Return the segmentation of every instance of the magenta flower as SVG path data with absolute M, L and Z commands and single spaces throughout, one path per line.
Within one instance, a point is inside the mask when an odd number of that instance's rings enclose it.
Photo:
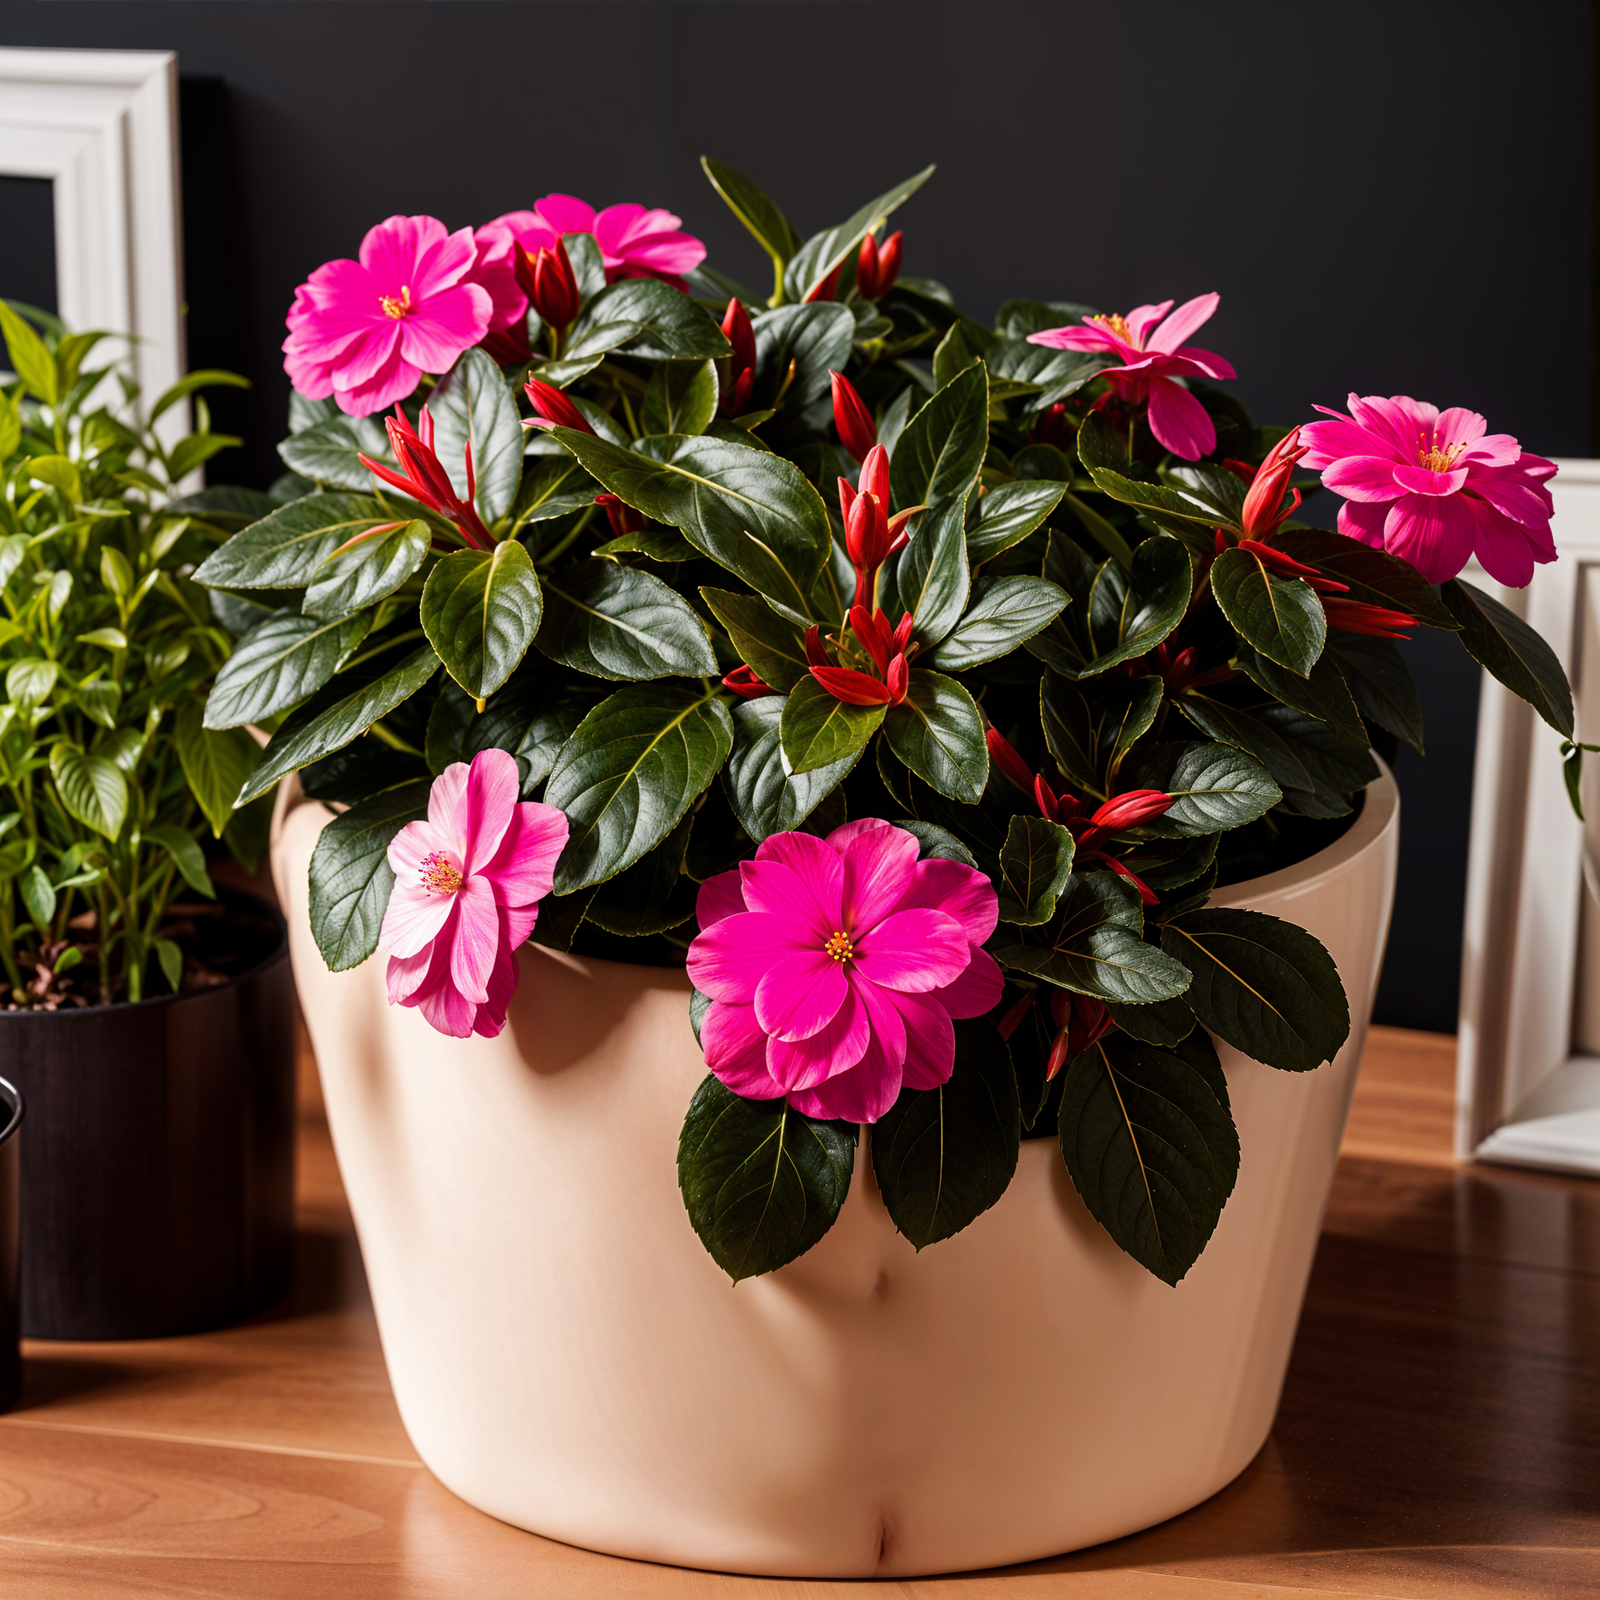
M 536 202 L 534 209 L 509 212 L 476 230 L 477 259 L 471 279 L 485 288 L 494 300 L 492 329 L 504 329 L 526 316 L 528 300 L 516 279 L 515 264 L 518 244 L 532 257 L 541 249 L 554 249 L 565 233 L 591 233 L 599 246 L 608 282 L 629 277 L 656 277 L 681 290 L 687 289 L 681 275 L 697 267 L 707 254 L 704 243 L 679 230 L 680 219 L 667 211 L 630 204 L 615 205 L 598 212 L 585 202 L 568 195 L 551 194 Z
M 1236 372 L 1223 357 L 1181 342 L 1214 315 L 1221 297 L 1215 293 L 1196 297 L 1172 312 L 1173 302 L 1140 306 L 1123 317 L 1115 314 L 1082 318 L 1082 326 L 1045 330 L 1028 336 L 1029 342 L 1066 350 L 1110 352 L 1125 364 L 1103 372 L 1117 397 L 1128 403 L 1148 402 L 1148 420 L 1152 434 L 1166 449 L 1191 461 L 1211 453 L 1216 447 L 1215 427 L 1201 403 L 1174 379 L 1188 375 L 1231 380 Z
M 701 931 L 690 947 L 686 968 L 695 986 L 712 1000 L 700 1030 L 708 1067 L 727 1087 L 745 1098 L 784 1098 L 808 1116 L 871 1123 L 886 1114 L 903 1086 L 927 1090 L 948 1081 L 954 1065 L 953 1019 L 982 1015 L 998 1004 L 1004 984 L 995 961 L 979 947 L 997 924 L 997 895 L 985 874 L 950 860 L 918 860 L 918 840 L 881 819 L 867 818 L 838 827 L 825 840 L 797 831 L 770 836 L 752 860 L 703 884 L 697 908 Z
M 1332 420 L 1307 424 L 1299 431 L 1310 448 L 1302 464 L 1322 471 L 1324 486 L 1346 498 L 1337 518 L 1340 532 L 1405 559 L 1432 583 L 1453 579 L 1474 555 L 1495 580 L 1516 588 L 1529 584 L 1535 565 L 1557 559 L 1550 526 L 1554 500 L 1544 484 L 1558 470 L 1552 461 L 1522 450 L 1512 435 L 1487 433 L 1485 418 L 1458 406 L 1443 411 L 1405 396 L 1363 397 L 1348 396 L 1349 416 L 1318 406 Z
M 417 1007 L 435 1030 L 459 1038 L 500 1033 L 517 980 L 516 950 L 528 937 L 537 921 L 537 902 L 550 892 L 556 862 L 568 838 L 568 822 L 561 810 L 544 804 L 520 802 L 517 761 L 505 750 L 491 749 L 448 767 L 432 784 L 427 819 L 403 826 L 388 846 L 388 861 L 396 876 L 378 946 L 390 956 L 387 974 L 389 1003 Z
M 289 333 L 283 345 L 286 370 L 295 388 L 312 400 L 333 396 L 343 412 L 358 417 L 378 412 L 411 394 L 423 373 L 444 374 L 464 350 L 478 344 L 488 329 L 492 303 L 484 289 L 465 280 L 474 262 L 474 243 L 469 228 L 452 234 L 435 218 L 393 216 L 370 230 L 362 241 L 359 261 L 339 259 L 319 267 L 297 290 L 287 321 Z

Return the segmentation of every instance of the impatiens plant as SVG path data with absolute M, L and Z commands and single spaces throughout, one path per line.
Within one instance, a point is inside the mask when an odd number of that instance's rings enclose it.
M 1214 1230 L 1240 1161 L 1216 1039 L 1283 1071 L 1309 1071 L 1341 1049 L 1351 1026 L 1338 971 L 1317 941 L 1289 922 L 1208 903 L 1213 889 L 1307 857 L 1347 828 L 1384 753 L 1422 744 L 1421 707 L 1396 643 L 1418 625 L 1446 630 L 1570 739 L 1572 698 L 1549 648 L 1511 612 L 1458 576 L 1471 550 L 1513 582 L 1550 555 L 1548 465 L 1468 414 L 1367 399 L 1348 421 L 1262 428 L 1215 382 L 1232 366 L 1186 342 L 1217 309 L 1215 294 L 1109 315 L 1072 302 L 1011 299 L 980 323 L 880 231 L 925 172 L 806 239 L 755 184 L 710 159 L 705 172 L 773 262 L 770 293 L 736 284 L 665 213 L 550 196 L 467 235 L 420 218 L 374 230 L 334 298 L 303 290 L 294 310 L 292 431 L 280 449 L 305 493 L 231 538 L 196 574 L 232 603 L 264 606 L 211 693 L 208 726 L 271 731 L 238 801 L 250 805 L 289 774 L 337 810 L 311 860 L 312 931 L 333 970 L 389 952 L 392 996 L 455 1035 L 502 1026 L 522 938 L 592 957 L 687 968 L 708 1075 L 688 1109 L 679 1151 L 681 1191 L 706 1247 L 734 1279 L 774 1269 L 811 1247 L 839 1213 L 863 1136 L 888 1213 L 919 1249 L 964 1228 L 1006 1190 L 1022 1139 L 1057 1136 L 1077 1192 L 1116 1241 L 1165 1282 L 1182 1279 Z M 1311 463 L 1349 500 L 1341 533 L 1296 519 Z M 390 271 L 390 234 L 439 265 L 433 278 Z M 425 374 L 402 394 L 399 360 Z

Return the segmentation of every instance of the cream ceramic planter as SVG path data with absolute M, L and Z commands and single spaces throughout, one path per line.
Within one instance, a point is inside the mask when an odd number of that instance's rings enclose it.
M 675 1182 L 680 1119 L 706 1068 L 688 1023 L 684 974 L 525 950 L 507 1028 L 497 1040 L 451 1041 L 385 1000 L 382 957 L 346 974 L 328 974 L 308 931 L 306 873 L 324 809 L 281 804 L 273 860 L 339 1161 L 356 1219 L 395 1395 L 415 1448 L 447 1487 L 495 1517 L 553 1538 L 630 1557 L 751 1573 L 843 1577 L 933 1573 L 1026 1561 L 1117 1537 L 1188 1509 L 1232 1480 L 1264 1443 L 1276 1409 L 1370 1012 L 1394 889 L 1399 795 L 1385 773 L 1349 833 L 1311 861 L 1221 892 L 1214 903 L 1260 910 L 1305 925 L 1335 957 L 1356 1024 L 1337 1061 L 1311 1074 L 1283 1074 L 1221 1048 L 1242 1145 L 1240 1181 L 1200 1262 L 1174 1290 L 1122 1255 L 1083 1209 L 1053 1139 L 1028 1140 L 1003 1200 L 962 1233 L 919 1254 L 892 1229 L 863 1154 L 838 1223 L 811 1253 L 775 1274 L 731 1286 L 692 1233 Z

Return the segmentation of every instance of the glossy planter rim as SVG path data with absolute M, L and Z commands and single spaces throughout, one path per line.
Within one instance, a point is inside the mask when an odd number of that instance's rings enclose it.
M 22 1123 L 25 1113 L 25 1101 L 19 1090 L 6 1079 L 0 1077 L 0 1108 L 9 1104 L 10 1116 L 0 1127 L 0 1147 L 4 1146 L 17 1132 Z
M 229 977 L 221 984 L 149 997 L 136 1002 L 125 1001 L 43 1010 L 33 1008 L 0 1011 L 0 1027 L 23 1024 L 25 1019 L 51 1019 L 62 1022 L 93 1017 L 105 1017 L 117 1013 L 179 1004 L 206 995 L 214 995 L 247 981 L 288 956 L 288 929 L 280 909 L 270 901 L 254 892 L 229 885 L 219 885 L 218 903 L 223 905 L 230 896 L 270 913 L 276 925 L 275 941 L 268 953 L 250 967 Z

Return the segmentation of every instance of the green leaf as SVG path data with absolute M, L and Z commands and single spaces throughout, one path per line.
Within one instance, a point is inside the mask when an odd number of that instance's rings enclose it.
M 1273 544 L 1293 559 L 1317 569 L 1325 576 L 1347 585 L 1348 593 L 1341 598 L 1408 612 L 1426 626 L 1454 631 L 1461 625 L 1424 577 L 1406 561 L 1348 536 L 1324 530 L 1284 528 L 1274 536 Z
M 76 466 L 68 457 L 60 455 L 45 455 L 29 458 L 27 470 L 33 481 L 53 487 L 74 505 L 81 503 L 84 497 L 80 475 Z
M 536 642 L 542 654 L 589 674 L 612 679 L 641 680 L 672 676 L 715 676 L 718 667 L 703 623 L 675 591 L 650 573 L 596 558 L 554 569 L 543 581 L 545 611 Z
M 1000 963 L 1079 993 L 1126 1004 L 1144 1004 L 1173 998 L 1189 988 L 1190 974 L 1182 964 L 1143 940 L 1143 910 L 1137 891 L 1123 879 L 1105 870 L 1072 874 L 1062 899 L 1060 915 L 1048 946 L 1022 944 L 1005 946 L 994 952 Z
M 976 358 L 963 337 L 961 324 L 959 320 L 952 324 L 934 351 L 932 367 L 935 388 L 942 388 L 961 372 L 971 365 Z
M 184 961 L 182 949 L 174 940 L 158 936 L 152 944 L 164 977 L 173 993 L 180 992 Z
M 970 694 L 955 680 L 935 671 L 912 669 L 906 701 L 889 709 L 884 721 L 885 737 L 892 751 L 909 770 L 940 793 L 955 800 L 974 804 L 981 798 L 988 779 L 989 763 L 983 720 Z
M 205 707 L 205 727 L 221 730 L 258 722 L 276 712 L 297 705 L 327 683 L 365 637 L 370 619 L 364 616 L 326 620 L 286 610 L 276 612 L 251 629 L 236 644 L 233 653 L 220 670 Z
M 1216 558 L 1210 573 L 1213 592 L 1224 614 L 1240 635 L 1266 657 L 1300 676 L 1308 675 L 1322 653 L 1328 629 L 1320 598 L 1303 578 L 1283 576 L 1269 569 L 1256 554 L 1233 547 Z
M 1196 1026 L 1196 1018 L 1184 999 L 1180 998 L 1141 1005 L 1108 1004 L 1106 1010 L 1121 1030 L 1135 1039 L 1164 1048 L 1174 1047 L 1192 1034 Z
M 474 503 L 483 521 L 491 526 L 511 509 L 517 498 L 526 443 L 515 403 L 506 380 L 495 361 L 480 348 L 464 350 L 428 397 L 428 412 L 434 423 L 433 449 L 460 498 L 467 498 L 466 452 L 469 446 L 476 487 Z
M 976 1020 L 955 1023 L 955 1065 L 947 1083 L 930 1090 L 904 1088 L 890 1110 L 873 1126 L 870 1142 L 874 1172 L 882 1199 L 896 1227 L 918 1250 L 958 1233 L 1001 1198 L 1016 1170 L 1021 1132 L 1021 1113 L 1017 1081 L 1007 1046 L 991 1022 Z
M 182 770 L 189 788 L 216 836 L 220 837 L 233 816 L 233 803 L 261 753 L 251 736 L 243 730 L 212 731 L 203 726 L 204 709 L 199 701 L 187 697 L 178 708 L 175 724 L 175 741 Z
M 1066 678 L 1097 676 L 1114 666 L 1146 654 L 1170 634 L 1186 613 L 1192 593 L 1192 565 L 1183 544 L 1163 534 L 1145 539 L 1134 552 L 1131 571 L 1126 572 L 1114 558 L 1101 563 L 1085 593 L 1080 578 L 1063 586 L 1073 595 L 1079 625 L 1075 633 L 1067 614 L 1026 642 L 1026 648 Z M 1075 546 L 1053 533 L 1047 574 L 1060 583 L 1062 560 Z
M 970 559 L 977 564 L 987 561 L 1009 549 L 1040 527 L 1060 502 L 1067 485 L 1063 483 L 1040 480 L 997 485 L 982 495 L 978 502 L 978 521 L 967 533 L 967 548 Z
M 1355 701 L 1329 646 L 1307 675 L 1302 676 L 1278 665 L 1242 642 L 1235 662 L 1258 686 L 1278 701 L 1325 722 L 1343 737 L 1366 745 L 1366 733 Z
M 1024 576 L 980 577 L 972 587 L 968 609 L 930 656 L 930 665 L 945 671 L 961 671 L 1005 656 L 1050 624 L 1069 601 L 1064 591 L 1046 579 Z
M 802 631 L 787 619 L 779 616 L 759 597 L 705 586 L 699 590 L 710 610 L 728 633 L 735 649 L 763 681 L 783 694 L 810 676 Z
M 432 533 L 425 522 L 414 520 L 393 525 L 329 556 L 305 593 L 302 610 L 310 617 L 333 618 L 359 611 L 392 593 L 417 571 L 429 551 Z
M 649 441 L 659 456 L 624 449 L 587 434 L 557 427 L 551 431 L 606 488 L 651 519 L 680 528 L 691 544 L 743 579 L 787 613 L 803 620 L 810 618 L 810 592 L 832 540 L 827 515 L 820 496 L 795 465 L 770 452 L 716 438 L 664 436 Z
M 319 950 L 330 971 L 345 971 L 360 964 L 375 952 L 395 877 L 386 857 L 389 844 L 402 826 L 427 814 L 430 780 L 420 780 L 386 791 L 337 815 L 322 829 L 311 858 L 309 877 L 309 922 Z
M 715 418 L 718 402 L 718 381 L 715 362 L 706 360 L 701 362 L 671 361 L 658 363 L 648 385 L 644 400 L 642 426 L 646 434 L 698 435 L 704 432 Z
M 933 174 L 931 165 L 861 208 L 845 222 L 813 236 L 795 250 L 785 268 L 783 276 L 783 296 L 790 302 L 804 302 L 832 271 L 857 249 L 867 233 L 874 231 Z
M 278 445 L 278 454 L 289 470 L 324 485 L 359 491 L 372 489 L 376 481 L 373 474 L 357 459 L 362 453 L 392 469 L 396 467 L 382 420 L 374 417 L 356 418 L 343 415 L 325 419 L 294 433 Z
M 110 839 L 118 837 L 127 813 L 128 795 L 126 780 L 116 765 L 105 757 L 87 754 L 82 748 L 62 739 L 53 745 L 50 752 L 49 768 L 62 804 L 66 811 L 79 822 Z
M 1037 413 L 1082 387 L 1103 367 L 1104 357 L 1096 353 L 1067 351 L 1031 344 L 1020 338 L 1001 337 L 995 339 L 983 353 L 993 384 L 1009 383 L 1030 396 L 1023 410 L 1027 413 Z
M 348 541 L 393 518 L 376 499 L 366 496 L 328 493 L 309 496 L 293 502 L 238 533 L 209 555 L 194 574 L 196 581 L 216 588 L 241 589 L 265 588 L 296 589 L 315 583 L 323 574 L 323 563 Z
M 1575 732 L 1572 693 L 1560 661 L 1536 630 L 1495 599 L 1458 577 L 1443 585 L 1443 601 L 1460 625 L 1462 642 L 1468 651 L 1498 682 L 1532 706 L 1547 723 L 1570 740 Z
M 1095 683 L 1088 693 L 1053 672 L 1047 672 L 1041 691 L 1041 718 L 1048 748 L 1061 769 L 1076 788 L 1105 792 L 1113 787 L 1111 779 L 1122 757 L 1151 727 L 1163 701 L 1164 683 L 1160 677 L 1150 673 L 1136 677 L 1108 676 Z
M 569 739 L 548 780 L 545 800 L 567 813 L 571 835 L 555 873 L 554 891 L 561 896 L 611 878 L 661 843 L 724 764 L 732 745 L 734 725 L 718 694 L 673 684 L 630 686 L 610 696 L 586 716 Z
M 49 349 L 33 328 L 4 301 L 0 299 L 0 331 L 9 354 L 10 365 L 27 389 L 46 405 L 54 407 L 59 397 L 56 363 Z
M 185 829 L 168 824 L 146 826 L 142 831 L 142 838 L 160 845 L 170 856 L 184 882 L 198 893 L 208 898 L 215 898 L 215 890 L 206 868 L 203 852 L 193 835 Z
M 891 619 L 897 622 L 903 612 L 917 619 L 913 637 L 926 649 L 940 643 L 963 615 L 970 591 L 971 577 L 965 545 L 965 500 L 958 496 L 921 515 L 906 547 L 888 561 L 880 579 L 880 604 Z
M 281 777 L 345 746 L 422 688 L 437 672 L 441 660 L 430 645 L 423 645 L 404 658 L 397 666 L 320 710 L 315 701 L 292 714 L 273 736 L 234 803 L 239 808 L 269 790 Z
M 809 675 L 797 684 L 785 700 L 780 724 L 782 751 L 792 773 L 801 775 L 822 771 L 847 761 L 853 764 L 886 717 L 884 706 L 853 706 L 837 700 Z
M 751 409 L 771 407 L 781 404 L 786 407 L 805 407 L 830 392 L 830 371 L 843 371 L 851 355 L 856 325 L 849 308 L 834 301 L 780 307 L 760 313 L 752 319 L 757 351 L 757 378 L 750 398 Z
M 1170 921 L 1162 927 L 1161 946 L 1194 974 L 1186 999 L 1203 1025 L 1246 1055 L 1282 1070 L 1305 1071 L 1332 1060 L 1350 1033 L 1350 1016 L 1343 986 L 1331 956 L 1311 934 L 1293 924 L 1258 912 L 1224 908 L 1193 911 Z
M 588 232 L 575 232 L 563 235 L 563 240 L 579 291 L 581 304 L 586 304 L 606 287 L 604 260 L 595 235 Z
M 56 910 L 57 894 L 48 877 L 36 863 L 25 868 L 18 881 L 18 886 L 30 917 L 42 936 L 46 935 Z
M 1156 788 L 1175 797 L 1174 805 L 1164 814 L 1141 825 L 1146 831 L 1162 837 L 1202 836 L 1227 831 L 1255 820 L 1276 805 L 1283 796 L 1265 767 L 1251 755 L 1225 744 L 1161 742 L 1141 749 L 1122 775 L 1129 786 Z
M 1415 682 L 1397 645 L 1390 640 L 1338 633 L 1325 652 L 1336 663 L 1362 716 L 1412 745 L 1419 755 L 1424 754 L 1422 705 Z
M 1000 878 L 997 885 L 1000 919 L 1017 925 L 1037 925 L 1050 921 L 1055 915 L 1058 898 L 1071 873 L 1075 849 L 1073 837 L 1066 828 L 1042 818 L 1019 814 L 1011 817 L 1000 859 Z
M 708 1074 L 692 1100 L 681 1133 L 678 1154 L 679 1183 L 691 1224 L 716 1263 L 735 1282 L 770 1272 L 800 1257 L 822 1238 L 834 1222 L 847 1195 L 854 1162 L 854 1130 L 841 1123 L 812 1120 L 789 1108 L 783 1098 L 762 1101 L 741 1099 Z
M 1364 732 L 1352 740 L 1291 706 L 1266 706 L 1259 711 L 1259 720 L 1291 748 L 1311 779 L 1309 790 L 1285 790 L 1284 807 L 1304 815 L 1327 818 L 1348 815 L 1353 808 L 1355 796 L 1380 774 L 1370 754 Z
M 480 700 L 500 689 L 523 659 L 541 626 L 542 602 L 539 580 L 526 549 L 515 540 L 506 540 L 489 551 L 463 550 L 446 556 L 431 570 L 421 598 L 420 614 L 423 630 L 452 678 L 472 697 Z
M 1310 792 L 1314 785 L 1300 750 L 1276 733 L 1255 715 L 1197 693 L 1190 693 L 1179 697 L 1176 703 L 1185 717 L 1207 736 L 1246 753 L 1262 764 L 1283 792 Z
M 59 668 L 56 663 L 34 658 L 25 658 L 14 662 L 7 669 L 5 683 L 8 700 L 12 705 L 22 708 L 31 708 L 42 704 L 51 694 L 59 675 Z
M 702 155 L 701 165 L 711 183 L 729 207 L 773 260 L 776 279 L 781 285 L 783 269 L 800 245 L 800 238 L 777 205 L 753 182 L 726 165 Z
M 736 704 L 733 708 L 734 742 L 722 776 L 735 817 L 756 844 L 775 833 L 797 830 L 852 769 L 861 754 L 860 748 L 835 763 L 803 773 L 792 773 L 785 762 L 780 733 L 786 702 L 776 696 Z
M 1193 1266 L 1216 1227 L 1238 1160 L 1238 1140 L 1227 1106 L 1218 1100 L 1202 1072 L 1175 1054 L 1112 1035 L 1084 1051 L 1068 1067 L 1059 1116 L 1060 1140 L 1068 1171 L 1084 1203 L 1120 1247 L 1162 1281 L 1175 1286 Z
M 188 373 L 160 395 L 151 407 L 148 420 L 153 425 L 167 410 L 201 388 L 217 386 L 239 388 L 251 388 L 250 380 L 238 374 L 219 369 L 205 369 Z
M 674 529 L 653 524 L 606 541 L 595 547 L 593 554 L 602 557 L 613 557 L 623 554 L 638 553 L 659 564 L 672 564 L 697 559 L 700 553 Z
M 523 772 L 522 799 L 529 799 L 533 790 L 549 776 L 563 747 L 593 704 L 592 699 L 558 688 L 552 693 L 541 692 L 533 686 L 544 674 L 541 668 L 529 682 L 515 681 L 492 700 L 483 714 L 471 719 L 462 742 L 462 759 L 467 759 L 484 749 L 501 747 L 517 758 Z
M 645 937 L 683 926 L 695 913 L 699 885 L 684 872 L 685 854 L 696 815 L 687 813 L 663 842 L 629 868 L 597 888 L 585 909 L 586 920 L 620 937 Z
M 192 517 L 231 529 L 238 529 L 272 514 L 279 504 L 272 497 L 260 491 L 229 485 L 215 485 L 169 502 L 165 508 L 167 515 Z
M 963 499 L 976 481 L 988 447 L 988 379 L 982 364 L 974 364 L 937 392 L 914 415 L 899 438 L 890 464 L 894 499 L 902 509 L 921 504 L 936 506 L 953 499 Z
M 632 278 L 616 281 L 588 303 L 568 334 L 569 348 L 580 347 L 592 331 L 607 323 L 630 322 L 643 330 L 632 339 L 628 353 L 649 360 L 675 359 L 698 360 L 728 356 L 731 347 L 714 318 L 691 297 L 654 278 Z

